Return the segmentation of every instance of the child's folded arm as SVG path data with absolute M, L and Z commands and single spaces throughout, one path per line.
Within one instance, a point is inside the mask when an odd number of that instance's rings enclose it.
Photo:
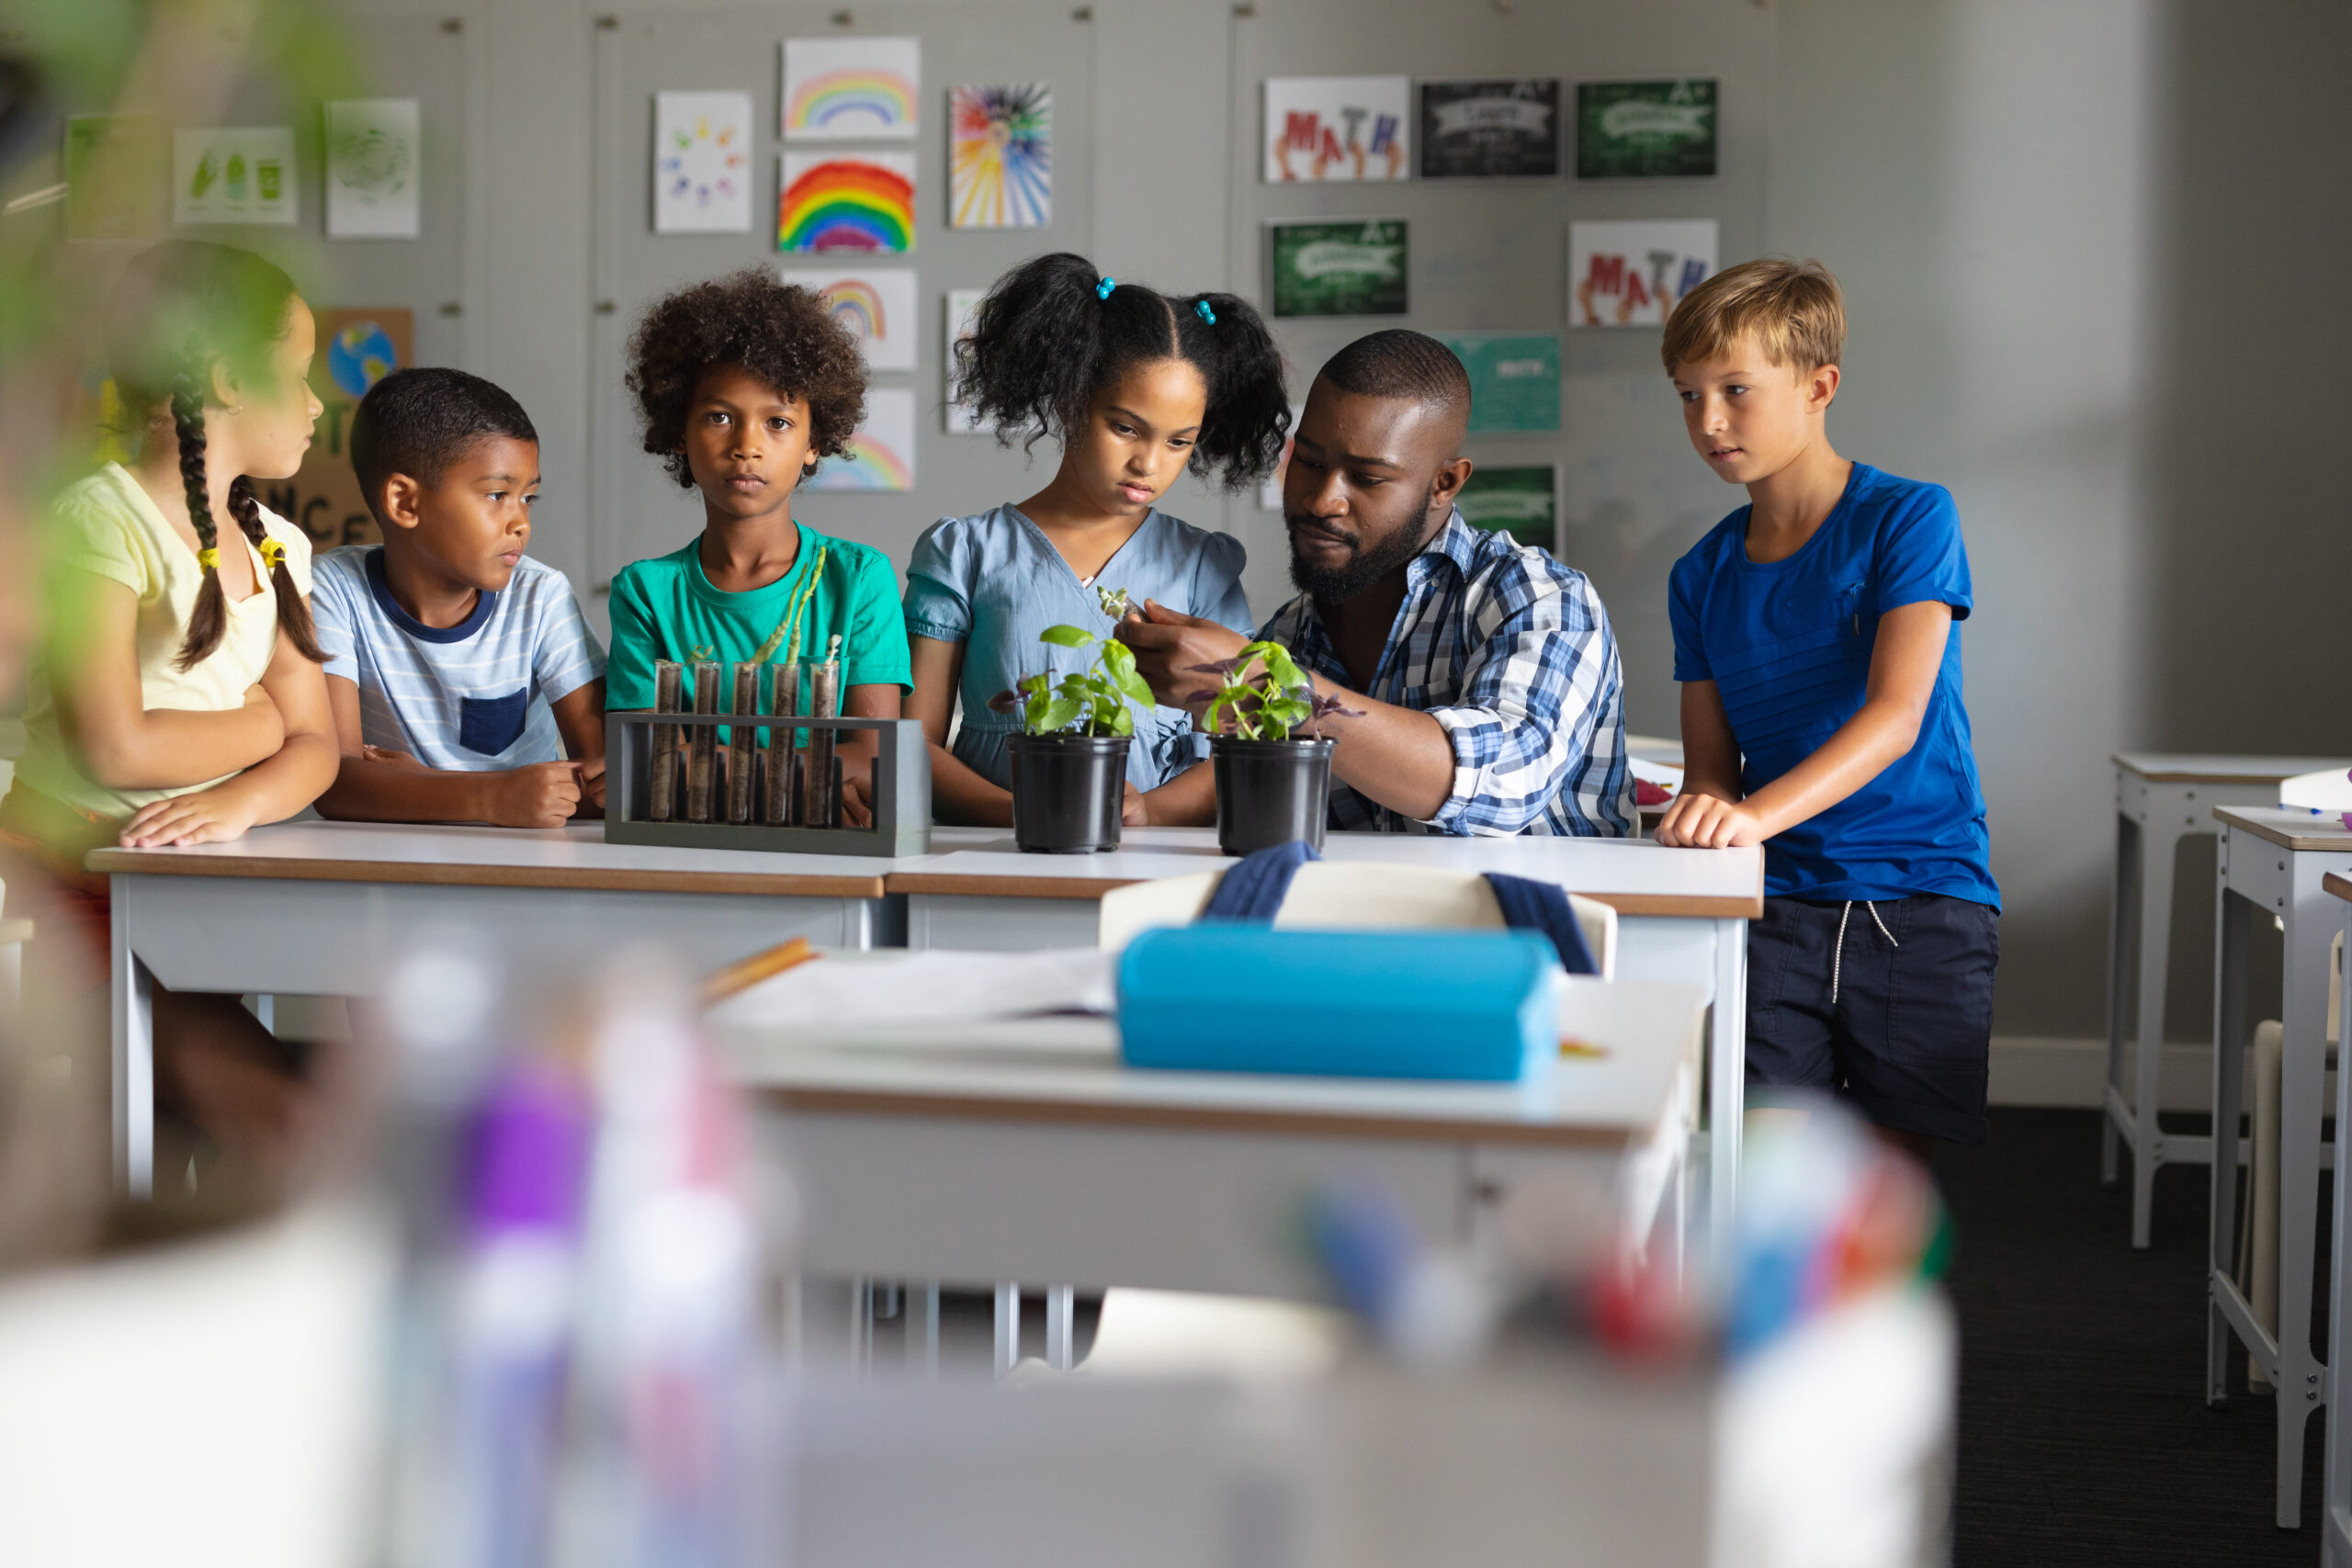
M 285 724 L 285 739 L 273 754 L 221 784 L 143 807 L 124 829 L 120 841 L 132 847 L 232 840 L 252 827 L 288 818 L 315 801 L 336 777 L 337 750 L 322 671 L 281 636 L 261 682 Z
M 70 601 L 59 605 L 59 623 L 72 631 L 52 643 L 50 663 L 62 732 L 88 779 L 114 790 L 169 789 L 195 785 L 247 768 L 277 752 L 288 729 L 278 706 L 258 689 L 238 708 L 212 712 L 144 707 L 136 650 L 138 604 L 133 592 L 117 581 L 85 572 L 60 572 L 59 592 Z
M 401 753 L 382 751 L 363 743 L 357 685 L 342 676 L 328 676 L 325 681 L 338 755 L 334 779 L 316 801 L 320 815 L 333 819 L 413 822 L 485 822 L 499 826 L 549 828 L 560 826 L 576 813 L 582 795 L 581 764 L 571 761 L 535 764 L 516 769 L 476 773 L 430 769 Z M 602 748 L 599 731 L 595 771 L 602 777 Z M 588 687 L 565 699 L 582 698 Z

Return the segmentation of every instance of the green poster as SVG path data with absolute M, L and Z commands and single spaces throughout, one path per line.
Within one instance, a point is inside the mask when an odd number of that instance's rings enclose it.
M 1673 79 L 1654 81 L 1581 83 L 1577 85 L 1577 178 L 1712 177 L 1717 174 L 1718 84 L 1714 79 Z
M 1549 465 L 1505 467 L 1475 467 L 1456 502 L 1465 521 L 1478 527 L 1507 533 L 1521 543 L 1556 551 L 1556 469 Z
M 1469 430 L 1474 433 L 1548 433 L 1560 429 L 1560 340 L 1556 334 L 1447 334 L 1441 339 L 1463 362 L 1471 381 L 1472 398 Z
M 1272 314 L 1278 317 L 1401 315 L 1408 311 L 1408 229 L 1403 220 L 1270 223 L 1269 230 Z

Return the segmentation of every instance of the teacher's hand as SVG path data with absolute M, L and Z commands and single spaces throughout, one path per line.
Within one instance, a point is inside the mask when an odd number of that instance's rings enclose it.
M 1134 615 L 1120 623 L 1114 635 L 1135 652 L 1137 671 L 1161 705 L 1177 707 L 1198 706 L 1183 700 L 1193 694 L 1214 688 L 1217 678 L 1198 672 L 1194 667 L 1232 659 L 1247 643 L 1247 639 L 1216 622 L 1177 613 L 1147 599 L 1139 618 Z

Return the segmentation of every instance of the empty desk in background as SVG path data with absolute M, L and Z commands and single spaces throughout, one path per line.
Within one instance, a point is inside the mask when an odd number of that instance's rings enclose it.
M 536 832 L 491 827 L 303 821 L 260 828 L 236 841 L 187 848 L 94 851 L 86 864 L 111 882 L 113 1094 L 117 1177 L 130 1193 L 145 1196 L 153 1179 L 152 984 L 192 991 L 334 996 L 372 996 L 398 952 L 432 943 L 464 946 L 535 966 L 561 964 L 575 978 L 593 975 L 597 960 L 626 945 L 658 944 L 697 971 L 712 969 L 795 936 L 854 950 L 900 942 L 899 912 L 882 885 L 894 859 L 606 845 L 599 824 Z
M 1328 860 L 1433 867 L 1476 874 L 1499 872 L 1545 881 L 1613 907 L 1619 913 L 1618 978 L 1693 984 L 1712 1006 L 1707 1103 L 1710 1215 L 1728 1214 L 1736 1190 L 1745 1074 L 1747 921 L 1762 914 L 1763 861 L 1761 849 L 1696 851 L 1666 849 L 1647 840 L 1525 836 L 1500 838 L 1333 832 L 1322 850 Z M 1100 855 L 1059 856 L 1019 853 L 1007 835 L 991 847 L 933 855 L 893 872 L 888 886 L 905 897 L 909 946 L 1012 951 L 1095 943 L 1101 897 L 1122 886 L 1228 866 L 1208 829 L 1126 829 L 1120 851 Z
M 793 1177 L 800 1217 L 795 1263 L 808 1276 L 991 1281 L 1019 1278 L 1320 1300 L 1321 1276 L 1298 1242 L 1300 1204 L 1321 1189 L 1360 1178 L 1380 1182 L 1431 1241 L 1471 1241 L 1546 1190 L 1583 1213 L 1606 1201 L 1639 1233 L 1672 1219 L 1695 1111 L 1702 999 L 1692 986 L 1571 979 L 1563 1023 L 1602 1054 L 1561 1058 L 1547 1077 L 1523 1086 L 1148 1070 L 1123 1066 L 1112 1020 L 1062 1017 L 939 1028 L 876 1029 L 818 1041 L 713 1021 L 734 1078 L 757 1096 L 763 1148 Z
M 2244 1342 L 2277 1392 L 2277 1524 L 2298 1528 L 2306 1420 L 2324 1404 L 2323 1363 L 2312 1346 L 2311 1325 L 2322 1135 L 2328 964 L 2341 910 L 2322 886 L 2327 875 L 2352 875 L 2352 836 L 2335 817 L 2272 809 L 2219 807 L 2212 813 L 2222 828 L 2218 874 L 2207 1396 L 2210 1404 L 2225 1398 L 2232 1335 Z M 2278 918 L 2286 930 L 2280 1019 L 2283 1030 L 2279 1142 L 2278 1330 L 2275 1337 L 2259 1324 L 2235 1282 L 2240 1126 L 2246 1048 L 2253 1028 L 2247 974 L 2248 940 L 2256 916 Z
M 2116 1179 L 2120 1142 L 2132 1148 L 2132 1246 L 2149 1247 L 2154 1175 L 2164 1163 L 2209 1163 L 2211 1141 L 2203 1135 L 2169 1134 L 2161 1130 L 2158 1103 L 2177 850 L 2182 838 L 2217 833 L 2210 811 L 2221 806 L 2275 807 L 2280 780 L 2345 763 L 2322 758 L 2135 753 L 2115 753 L 2117 843 L 2111 901 L 2108 1018 L 2108 1066 L 2101 1167 L 2103 1180 Z M 2123 1029 L 2137 975 L 2135 1081 L 2129 1104 L 2124 1097 Z
M 2346 1319 L 2352 1304 L 2352 1161 L 2339 1159 L 2335 1167 L 2328 1359 L 2324 1378 L 2326 1387 L 2326 1427 L 2322 1525 L 2323 1568 L 2352 1568 L 2352 1434 L 2341 1429 L 2352 1400 L 2352 1328 Z M 2337 901 L 2338 929 L 2345 934 L 2344 972 L 2340 976 L 2338 1041 L 2352 1043 L 2352 874 L 2331 873 L 2323 878 L 2323 890 Z M 2335 1117 L 2338 1129 L 2352 1128 L 2352 1075 L 2339 1068 Z

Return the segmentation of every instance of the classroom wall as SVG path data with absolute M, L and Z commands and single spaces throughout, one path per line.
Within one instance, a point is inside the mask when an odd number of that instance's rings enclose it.
M 2352 241 L 2352 186 L 2326 162 L 2352 141 L 2352 96 L 2341 88 L 2352 17 L 2336 0 L 2273 0 L 2256 25 L 2226 0 L 1462 0 L 1409 6 L 1363 0 L 899 0 L 888 6 L 594 5 L 584 0 L 392 0 L 351 10 L 362 32 L 449 39 L 466 82 L 465 233 L 455 238 L 465 310 L 445 328 L 460 361 L 514 389 L 541 427 L 548 491 L 535 551 L 595 591 L 594 526 L 691 530 L 691 506 L 647 517 L 599 479 L 634 446 L 613 418 L 610 344 L 657 280 L 611 288 L 614 225 L 644 229 L 642 185 L 616 155 L 646 140 L 644 87 L 761 84 L 761 113 L 773 115 L 776 40 L 791 31 L 993 30 L 1011 43 L 1049 28 L 1055 58 L 1082 60 L 1089 140 L 1035 247 L 1081 245 L 1114 276 L 1259 294 L 1258 224 L 1272 215 L 1405 213 L 1415 220 L 1414 326 L 1555 329 L 1561 324 L 1565 227 L 1569 217 L 1717 216 L 1727 261 L 1767 251 L 1820 256 L 1847 281 L 1853 331 L 1833 436 L 1847 454 L 1952 488 L 1968 534 L 1981 608 L 1963 632 L 1971 701 L 2007 908 L 1998 1030 L 2074 1046 L 2100 1032 L 2110 804 L 2106 757 L 2115 748 L 2352 749 L 2338 633 L 2346 501 L 2335 469 L 2347 411 L 2338 355 L 2352 304 L 2320 282 Z M 1261 77 L 1314 71 L 1595 76 L 1714 73 L 1725 83 L 1721 177 L 1584 187 L 1572 181 L 1271 191 L 1252 179 Z M 1631 724 L 1671 734 L 1675 709 L 1662 593 L 1672 558 L 1736 501 L 1689 453 L 1647 333 L 1569 334 L 1562 434 L 1476 454 L 1562 465 L 1566 554 L 1599 583 L 1624 644 Z M 1028 493 L 1051 469 L 925 422 L 916 497 L 809 497 L 808 520 L 898 555 L 933 515 Z M 1285 592 L 1279 519 L 1185 480 L 1170 508 L 1242 537 L 1261 612 Z M 628 77 L 629 38 L 688 28 L 742 41 L 701 80 Z M 928 311 L 952 277 L 932 189 L 916 256 Z M 1351 330 L 1283 328 L 1297 387 Z M 2175 1033 L 2197 1032 L 2201 996 L 2177 995 Z M 937 322 L 919 372 L 899 381 L 936 389 Z M 946 83 L 926 62 L 927 114 Z M 747 236 L 737 265 L 770 258 Z

